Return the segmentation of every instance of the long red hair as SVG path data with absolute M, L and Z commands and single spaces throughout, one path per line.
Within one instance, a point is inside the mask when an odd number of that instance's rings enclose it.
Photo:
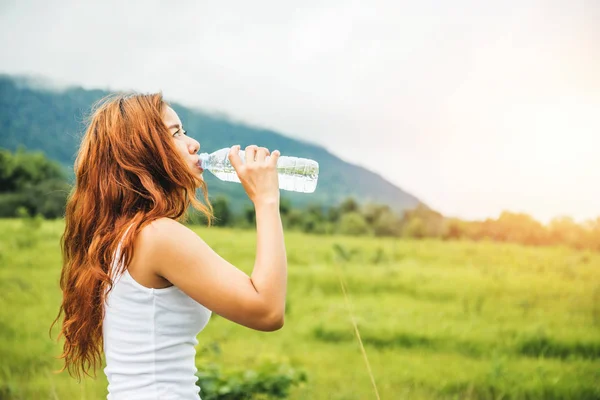
M 111 95 L 96 104 L 88 127 L 83 137 L 75 163 L 75 184 L 68 198 L 65 216 L 65 229 L 61 239 L 63 264 L 60 281 L 63 297 L 59 312 L 50 329 L 64 315 L 58 340 L 64 335 L 65 341 L 60 359 L 64 359 L 65 365 L 60 371 L 68 370 L 70 375 L 80 380 L 83 374 L 95 377 L 96 368 L 101 366 L 103 345 L 102 334 L 103 306 L 107 290 L 113 288 L 110 276 L 114 253 L 127 228 L 131 226 L 123 242 L 119 264 L 124 271 L 133 257 L 133 245 L 136 235 L 144 226 L 161 217 L 185 220 L 190 205 L 206 216 L 209 225 L 213 216 L 205 182 L 194 175 L 177 150 L 169 132 L 162 119 L 163 111 L 167 105 L 160 94 Z M 204 204 L 194 197 L 198 186 L 203 192 Z

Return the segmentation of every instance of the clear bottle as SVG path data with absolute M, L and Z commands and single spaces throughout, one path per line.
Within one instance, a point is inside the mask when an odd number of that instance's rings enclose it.
M 280 156 L 278 160 L 277 166 L 279 185 L 280 189 L 290 191 L 308 193 L 312 193 L 316 189 L 319 171 L 319 165 L 316 161 L 304 158 L 284 156 Z M 240 182 L 239 178 L 234 168 L 229 161 L 228 156 L 230 148 L 223 148 L 210 154 L 204 153 L 199 153 L 199 166 L 203 169 L 209 171 L 222 181 L 235 182 Z M 241 149 L 238 154 L 245 163 L 245 152 Z

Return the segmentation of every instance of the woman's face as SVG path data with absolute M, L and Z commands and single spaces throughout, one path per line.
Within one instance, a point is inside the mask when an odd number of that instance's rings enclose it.
M 198 164 L 198 153 L 200 149 L 200 143 L 187 135 L 178 116 L 172 108 L 166 105 L 163 115 L 163 120 L 173 138 L 178 151 L 181 156 L 189 166 L 194 175 L 203 180 L 202 174 L 203 170 Z

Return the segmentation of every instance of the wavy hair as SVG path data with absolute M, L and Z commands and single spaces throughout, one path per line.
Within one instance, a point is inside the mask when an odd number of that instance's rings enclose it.
M 65 314 L 57 341 L 64 335 L 65 340 L 62 354 L 58 357 L 66 362 L 60 372 L 66 370 L 80 381 L 83 374 L 95 377 L 96 369 L 101 366 L 103 345 L 102 326 L 106 294 L 112 289 L 111 274 L 123 272 L 133 258 L 133 244 L 136 236 L 144 226 L 162 217 L 186 221 L 190 205 L 205 216 L 209 226 L 213 217 L 205 182 L 194 176 L 188 165 L 179 154 L 162 117 L 167 104 L 160 94 L 122 94 L 107 96 L 95 105 L 75 161 L 75 184 L 68 197 L 65 214 L 65 229 L 61 239 L 63 261 L 60 284 L 63 294 L 62 302 L 57 316 L 50 328 Z M 118 243 L 123 238 L 119 261 L 113 259 Z M 198 186 L 203 191 L 204 203 L 195 198 Z M 111 271 L 113 265 L 119 265 L 118 271 Z

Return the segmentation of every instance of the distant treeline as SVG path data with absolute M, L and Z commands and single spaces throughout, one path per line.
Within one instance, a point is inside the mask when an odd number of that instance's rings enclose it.
M 16 217 L 26 215 L 40 215 L 48 219 L 63 217 L 66 199 L 70 190 L 65 173 L 59 164 L 49 159 L 42 152 L 27 152 L 21 149 L 14 153 L 0 147 L 0 217 Z
M 401 215 L 393 212 L 388 205 L 370 204 L 360 205 L 355 199 L 349 198 L 336 207 L 323 208 L 318 205 L 313 205 L 300 209 L 291 207 L 284 197 L 281 201 L 281 214 L 285 229 L 317 234 L 330 234 L 363 235 L 384 237 L 435 238 L 446 240 L 465 239 L 478 241 L 483 240 L 517 243 L 536 246 L 553 245 L 564 245 L 580 249 L 588 249 L 600 251 L 600 218 L 588 221 L 584 224 L 578 224 L 570 217 L 555 218 L 546 226 L 526 214 L 505 211 L 496 219 L 487 219 L 483 221 L 466 221 L 455 218 L 447 218 L 435 210 L 422 206 L 406 211 Z M 218 197 L 213 202 L 216 219 L 213 225 L 249 227 L 254 225 L 254 209 L 248 206 L 243 214 L 237 216 L 231 212 L 226 198 Z M 192 222 L 205 223 L 201 217 L 196 219 L 192 218 Z
M 361 205 L 356 199 L 348 198 L 337 206 L 325 207 L 318 204 L 312 204 L 302 208 L 293 207 L 290 201 L 282 195 L 280 208 L 284 227 L 288 230 L 295 230 L 316 234 L 366 235 L 384 237 L 393 237 L 486 240 L 534 245 L 564 245 L 580 249 L 600 250 L 600 217 L 580 225 L 569 217 L 556 218 L 545 226 L 525 213 L 503 212 L 499 218 L 482 221 L 466 221 L 454 218 L 447 218 L 438 212 L 424 206 L 418 206 L 401 214 L 396 213 L 387 205 L 367 203 Z M 27 152 L 21 149 L 14 153 L 0 148 L 0 217 L 40 216 L 51 219 L 63 217 L 65 203 L 71 187 L 61 166 L 38 152 Z M 234 212 L 227 197 L 219 196 L 211 199 L 215 216 L 213 225 L 254 228 L 255 216 L 253 207 L 249 204 L 240 212 Z M 189 223 L 207 224 L 202 216 L 191 212 Z

